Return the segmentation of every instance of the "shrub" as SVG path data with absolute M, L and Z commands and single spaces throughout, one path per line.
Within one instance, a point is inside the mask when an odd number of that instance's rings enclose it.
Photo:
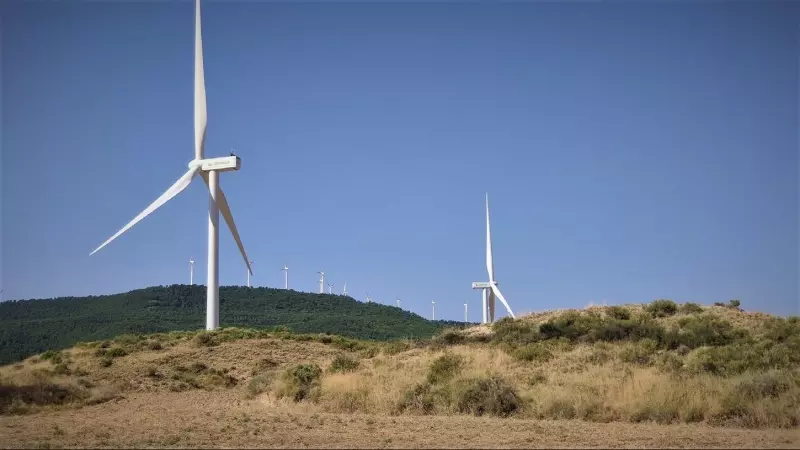
M 259 373 L 271 370 L 275 368 L 279 365 L 276 361 L 270 358 L 263 358 L 256 363 L 254 368 L 252 371 L 252 375 L 256 375 Z
M 111 358 L 122 357 L 127 355 L 128 353 L 126 350 L 120 347 L 112 347 L 114 348 L 110 348 L 106 351 L 104 356 Z
M 319 392 L 320 380 L 322 369 L 315 364 L 300 364 L 289 369 L 284 373 L 283 380 L 284 384 L 282 389 L 278 395 L 291 397 L 296 403 L 305 399 L 315 399 Z
M 503 378 L 496 376 L 485 377 L 469 380 L 466 386 L 459 396 L 457 406 L 459 412 L 480 416 L 487 415 L 503 417 L 510 416 L 522 408 L 522 401 L 512 386 L 507 383 Z
M 684 314 L 698 314 L 704 312 L 703 308 L 699 305 L 691 302 L 687 302 L 680 306 L 679 311 Z
M 53 370 L 54 373 L 60 375 L 69 375 L 71 372 L 66 364 L 62 362 L 56 365 Z
M 543 343 L 539 342 L 540 343 L 529 344 L 519 348 L 512 352 L 511 355 L 517 359 L 524 361 L 534 361 L 543 363 L 548 361 L 553 358 L 553 354 Z
M 611 306 L 605 310 L 609 317 L 622 320 L 627 320 L 631 318 L 631 314 L 630 310 L 624 307 L 618 306 Z
M 388 355 L 394 355 L 408 350 L 412 348 L 412 347 L 408 341 L 403 341 L 397 340 L 399 341 L 392 341 L 388 343 L 384 346 L 384 353 Z
M 357 370 L 361 362 L 353 358 L 346 355 L 339 355 L 334 358 L 328 370 L 328 371 L 332 373 L 342 373 L 351 372 Z
M 509 317 L 505 317 L 493 323 L 492 328 L 494 332 L 493 339 L 498 342 L 517 343 L 523 344 L 536 342 L 542 339 L 540 332 L 535 325 L 521 321 L 517 321 Z
M 664 299 L 660 299 L 652 302 L 644 309 L 648 312 L 654 317 L 665 317 L 673 315 L 677 312 L 677 305 L 673 301 Z
M 630 343 L 625 346 L 620 353 L 620 357 L 623 361 L 636 364 L 644 365 L 648 365 L 654 355 L 658 345 L 653 339 L 644 339 L 635 343 Z
M 20 406 L 31 405 L 59 405 L 86 399 L 89 393 L 81 389 L 68 386 L 44 382 L 27 385 L 19 385 L 0 383 L 0 413 L 6 414 L 20 409 Z
M 55 365 L 62 363 L 63 359 L 63 355 L 60 351 L 48 350 L 40 355 L 40 360 L 49 360 Z
M 149 350 L 157 351 L 162 349 L 162 346 L 160 342 L 156 341 L 149 341 L 147 345 Z
M 748 371 L 766 371 L 772 369 L 788 369 L 800 364 L 800 354 L 793 352 L 784 344 L 777 344 L 770 341 L 762 341 L 755 344 L 743 344 L 739 343 L 718 347 L 704 347 L 697 349 L 688 355 L 686 365 L 691 372 L 698 373 L 705 372 L 725 376 L 735 375 Z
M 703 315 L 699 316 L 694 316 L 684 317 L 679 320 L 680 329 L 671 331 L 666 337 L 667 347 L 674 348 L 683 345 L 689 348 L 697 348 L 703 346 L 721 346 L 744 340 L 748 337 L 748 332 L 744 330 L 735 328 L 728 322 L 720 318 L 709 315 Z
M 201 332 L 196 335 L 194 340 L 197 345 L 200 346 L 210 347 L 218 344 L 217 340 L 214 337 L 213 333 L 205 332 Z
M 255 398 L 258 395 L 268 390 L 273 380 L 272 374 L 262 374 L 254 377 L 249 381 L 247 387 L 245 397 L 249 399 Z
M 102 367 L 110 367 L 113 363 L 113 359 L 109 357 L 103 357 L 100 361 L 101 368 Z
M 453 345 L 462 344 L 465 340 L 464 335 L 456 330 L 451 329 L 447 329 L 442 332 L 436 336 L 434 340 L 439 343 L 446 345 Z
M 735 309 L 739 309 L 739 308 L 741 304 L 740 300 L 734 299 L 730 300 L 729 299 L 728 307 Z
M 419 412 L 423 414 L 430 414 L 435 410 L 436 397 L 430 384 L 426 382 L 422 382 L 415 385 L 405 392 L 397 407 L 398 412 L 403 412 L 407 410 L 412 411 Z
M 464 358 L 460 355 L 449 353 L 445 353 L 432 362 L 427 375 L 427 379 L 428 383 L 433 384 L 444 382 L 449 380 L 459 373 L 464 363 Z

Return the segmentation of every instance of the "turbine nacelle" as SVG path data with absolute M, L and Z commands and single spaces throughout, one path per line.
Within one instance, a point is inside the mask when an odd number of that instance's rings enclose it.
M 195 170 L 199 169 L 205 172 L 213 171 L 224 172 L 240 170 L 241 166 L 241 159 L 237 156 L 233 155 L 231 156 L 202 159 L 196 159 L 189 162 L 188 166 L 190 170 Z

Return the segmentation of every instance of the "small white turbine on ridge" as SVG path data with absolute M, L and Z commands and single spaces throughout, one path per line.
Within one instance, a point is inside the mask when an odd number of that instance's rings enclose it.
M 324 276 L 325 272 L 324 271 L 320 271 L 316 273 L 318 273 L 320 274 L 319 285 L 319 292 L 320 294 L 324 294 Z
M 328 284 L 329 288 L 329 294 L 332 294 L 332 289 L 333 291 L 334 284 L 330 284 L 330 283 Z
M 287 265 L 285 264 L 283 268 L 281 270 L 285 272 L 285 289 L 289 290 L 288 289 L 288 271 L 289 269 Z
M 432 306 L 432 320 L 436 320 L 435 317 L 435 301 L 432 300 L 431 302 Z
M 252 274 L 252 270 L 226 198 L 219 185 L 219 172 L 238 171 L 241 166 L 240 158 L 232 154 L 231 156 L 205 159 L 204 147 L 207 125 L 207 113 L 203 61 L 200 12 L 200 1 L 196 0 L 195 25 L 194 116 L 195 151 L 194 158 L 188 165 L 189 169 L 184 175 L 143 211 L 115 234 L 89 254 L 95 253 L 187 188 L 196 175 L 200 175 L 209 190 L 208 250 L 207 267 L 208 271 L 207 290 L 207 305 L 206 330 L 213 330 L 219 327 L 219 216 L 221 212 L 247 266 L 248 273 Z
M 247 276 L 247 287 L 251 287 L 251 273 L 248 267 Z M 251 267 L 254 263 L 254 261 L 249 261 Z
M 192 259 L 189 260 L 190 268 L 190 285 L 193 285 L 194 264 L 196 262 Z
M 509 305 L 499 290 L 497 282 L 494 277 L 494 272 L 489 215 L 488 194 L 487 192 L 486 197 L 486 262 L 489 278 L 489 282 L 472 282 L 472 289 L 482 289 L 482 307 L 483 312 L 482 319 L 482 323 L 490 323 L 494 322 L 495 314 L 495 297 L 499 299 L 505 307 L 509 315 L 513 318 L 515 317 Z

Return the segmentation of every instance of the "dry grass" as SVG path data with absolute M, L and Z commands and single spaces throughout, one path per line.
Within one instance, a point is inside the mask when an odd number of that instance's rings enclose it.
M 0 369 L 0 386 L 28 389 L 32 386 L 62 386 L 76 393 L 57 402 L 13 400 L 0 417 L 0 429 L 9 433 L 11 446 L 55 445 L 60 446 L 277 446 L 410 447 L 451 445 L 524 447 L 547 446 L 797 446 L 800 417 L 800 370 L 797 366 L 765 371 L 746 370 L 724 375 L 695 370 L 704 362 L 704 349 L 665 351 L 649 341 L 577 343 L 562 339 L 517 345 L 493 342 L 493 328 L 478 326 L 428 345 L 407 341 L 377 346 L 325 336 L 303 336 L 232 329 L 214 333 L 173 333 L 146 338 L 127 335 L 111 342 L 85 344 L 63 352 L 49 352 Z M 716 314 L 763 334 L 766 317 L 719 307 L 706 308 L 702 314 Z M 567 314 L 567 310 L 527 315 L 518 323 L 541 324 Z M 619 314 L 602 307 L 591 307 L 580 314 Z M 682 313 L 657 319 L 662 324 L 678 324 Z M 511 415 L 510 419 L 475 418 L 468 415 Z M 172 428 L 165 425 L 188 412 L 192 414 Z M 487 425 L 507 432 L 481 435 Z M 630 314 L 647 314 L 643 306 L 630 306 Z M 527 434 L 513 431 L 519 426 L 538 431 Z M 121 430 L 110 418 L 131 426 Z M 402 428 L 420 430 L 412 436 Z

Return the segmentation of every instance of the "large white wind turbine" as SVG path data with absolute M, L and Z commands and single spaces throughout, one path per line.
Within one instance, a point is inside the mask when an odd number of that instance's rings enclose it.
M 184 190 L 198 174 L 209 188 L 208 253 L 207 307 L 206 330 L 215 330 L 219 325 L 219 227 L 219 213 L 221 212 L 247 266 L 248 273 L 252 275 L 252 269 L 241 240 L 225 195 L 219 186 L 219 173 L 239 170 L 241 165 L 240 157 L 231 154 L 231 156 L 205 159 L 204 146 L 207 124 L 206 97 L 203 64 L 200 11 L 200 1 L 196 0 L 195 27 L 194 114 L 195 150 L 194 159 L 188 163 L 189 169 L 181 178 L 142 212 L 120 230 L 91 253 L 95 253 Z
M 289 290 L 288 289 L 288 271 L 289 269 L 287 265 L 285 264 L 283 268 L 284 269 L 280 269 L 285 272 L 285 289 Z
M 247 287 L 251 287 L 251 273 L 248 267 L 247 276 Z M 250 261 L 250 265 L 251 267 L 253 263 L 254 265 L 254 261 Z
M 497 286 L 498 284 L 494 277 L 494 272 L 492 252 L 491 235 L 489 216 L 488 194 L 487 192 L 486 197 L 486 262 L 489 278 L 489 282 L 472 282 L 472 289 L 482 289 L 482 304 L 483 308 L 482 323 L 490 323 L 494 322 L 495 314 L 495 297 L 499 298 L 502 303 L 511 317 L 515 318 L 514 314 Z
M 346 296 L 348 295 L 347 288 L 347 284 L 348 283 L 344 282 L 343 293 L 342 295 Z

